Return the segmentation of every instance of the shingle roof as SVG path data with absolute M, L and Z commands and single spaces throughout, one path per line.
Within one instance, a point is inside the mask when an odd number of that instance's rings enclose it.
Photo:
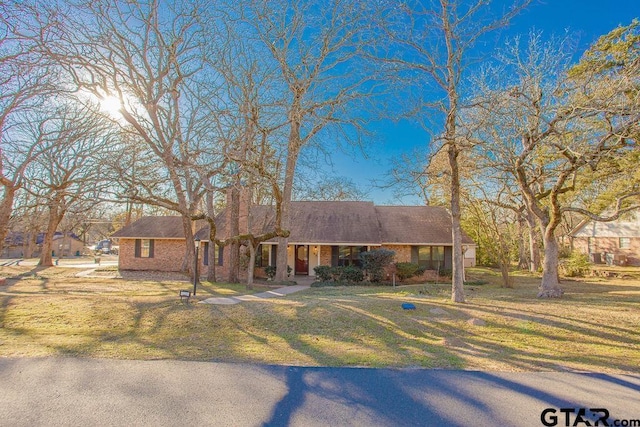
M 452 244 L 452 234 L 451 217 L 448 211 L 443 207 L 425 206 L 375 206 L 381 226 L 381 243 L 404 243 L 428 245 L 447 244 Z M 463 232 L 463 243 L 474 244 L 474 242 Z
M 451 245 L 451 218 L 446 208 L 427 206 L 375 206 L 372 202 L 346 201 L 293 201 L 291 205 L 291 225 L 289 243 L 348 244 L 376 245 L 383 244 L 434 244 Z M 251 211 L 251 232 L 257 234 L 272 231 L 275 217 L 273 206 L 252 206 Z M 228 236 L 224 212 L 216 219 L 217 236 L 223 239 Z M 197 237 L 203 240 L 208 240 L 209 232 L 208 226 L 198 231 Z M 463 233 L 463 243 L 474 244 L 472 240 Z
M 180 239 L 185 239 L 181 216 L 145 216 L 134 222 L 113 233 L 111 237 L 118 238 L 164 238 L 169 239 L 173 238 Z
M 291 234 L 288 240 L 293 243 L 303 243 L 307 242 L 322 243 L 348 243 L 379 244 L 381 232 L 374 204 L 370 202 L 342 202 L 320 201 L 308 202 L 292 202 L 291 211 Z
M 18 231 L 9 231 L 5 239 L 5 245 L 10 246 L 22 246 L 24 243 L 25 233 Z M 56 231 L 53 236 L 53 240 L 58 240 L 64 237 L 70 237 L 75 240 L 82 241 L 76 234 L 72 233 L 67 233 L 66 236 L 63 232 Z M 36 235 L 36 244 L 40 245 L 44 242 L 45 233 L 41 232 Z

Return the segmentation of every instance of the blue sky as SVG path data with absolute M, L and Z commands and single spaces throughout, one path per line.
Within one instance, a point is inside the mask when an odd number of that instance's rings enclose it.
M 640 18 L 640 0 L 534 0 L 527 10 L 513 20 L 510 26 L 501 32 L 502 39 L 509 38 L 519 34 L 526 36 L 532 29 L 541 30 L 545 36 L 564 35 L 566 30 L 578 39 L 578 49 L 576 60 L 593 42 L 619 25 L 626 25 L 636 18 Z M 368 192 L 371 200 L 378 204 L 417 204 L 421 201 L 416 197 L 406 196 L 399 200 L 394 197 L 394 191 L 370 188 L 371 178 L 382 177 L 389 169 L 391 165 L 388 159 L 413 152 L 416 148 L 428 146 L 428 134 L 418 126 L 408 121 L 404 121 L 398 124 L 379 124 L 377 139 L 365 148 L 368 154 L 367 158 L 358 154 L 347 154 L 336 152 L 332 157 L 334 175 L 349 178 L 357 185 Z M 503 1 L 506 6 L 511 1 Z

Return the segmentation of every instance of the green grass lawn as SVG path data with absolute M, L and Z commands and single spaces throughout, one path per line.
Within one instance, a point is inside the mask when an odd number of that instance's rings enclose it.
M 467 304 L 450 303 L 450 284 L 423 284 L 392 287 L 357 287 L 313 288 L 284 297 L 229 305 L 204 305 L 196 302 L 212 296 L 228 296 L 248 293 L 243 285 L 203 284 L 188 304 L 180 301 L 178 290 L 190 288 L 188 282 L 89 278 L 75 278 L 76 270 L 58 267 L 34 272 L 24 267 L 2 267 L 0 276 L 10 277 L 6 285 L 0 285 L 0 357 L 72 356 L 135 359 L 184 359 L 322 366 L 418 367 L 475 370 L 637 372 L 640 361 L 640 280 L 625 278 L 595 278 L 564 281 L 565 297 L 554 300 L 536 299 L 539 278 L 523 273 L 516 274 L 514 289 L 500 288 L 498 273 L 487 269 L 469 269 L 467 278 L 477 284 L 466 286 Z M 402 310 L 402 302 L 412 302 L 417 310 Z M 470 319 L 481 319 L 485 325 L 471 324 Z

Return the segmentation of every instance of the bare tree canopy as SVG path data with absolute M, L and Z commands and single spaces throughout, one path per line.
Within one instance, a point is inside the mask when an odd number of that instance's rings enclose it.
M 450 210 L 452 218 L 453 262 L 452 283 L 452 301 L 465 302 L 461 218 L 460 173 L 459 160 L 461 153 L 467 149 L 459 131 L 460 113 L 464 105 L 462 98 L 465 89 L 462 80 L 470 63 L 474 61 L 472 51 L 479 39 L 494 30 L 507 24 L 510 19 L 522 10 L 528 1 L 519 2 L 497 19 L 490 12 L 490 2 L 484 1 L 441 0 L 429 2 L 413 1 L 390 5 L 384 14 L 385 18 L 379 27 L 389 42 L 384 50 L 378 53 L 383 61 L 399 71 L 411 88 L 416 87 L 418 96 L 408 110 L 425 116 L 431 109 L 440 113 L 443 129 L 437 139 L 447 153 L 448 163 L 448 177 L 450 185 Z
M 543 276 L 539 296 L 559 296 L 563 294 L 558 281 L 558 262 L 559 250 L 556 233 L 566 213 L 574 212 L 602 221 L 617 219 L 621 213 L 638 206 L 639 184 L 636 169 L 628 169 L 629 162 L 638 158 L 637 142 L 639 113 L 638 81 L 637 50 L 626 43 L 637 25 L 633 24 L 602 38 L 577 66 L 570 68 L 569 51 L 563 43 L 542 43 L 538 34 L 532 34 L 525 49 L 516 42 L 508 54 L 502 57 L 504 67 L 497 71 L 502 78 L 500 86 L 483 88 L 484 100 L 478 99 L 476 111 L 467 118 L 474 124 L 478 156 L 491 174 L 487 179 L 499 179 L 516 185 L 529 211 L 541 227 L 544 247 Z M 604 41 L 610 50 L 632 56 L 628 61 L 617 61 L 604 69 L 592 65 L 594 53 Z M 584 204 L 574 195 L 586 190 L 594 200 L 601 199 L 599 213 L 589 208 L 599 208 L 597 203 Z M 593 185 L 593 181 L 611 184 L 604 190 Z M 612 209 L 602 214 L 603 205 Z

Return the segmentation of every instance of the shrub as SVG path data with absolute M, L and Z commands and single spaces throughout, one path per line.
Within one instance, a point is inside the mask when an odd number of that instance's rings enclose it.
M 440 269 L 439 272 L 439 276 L 441 277 L 452 278 L 452 275 L 453 273 L 451 269 Z
M 358 283 L 364 281 L 364 276 L 363 272 L 360 268 L 352 266 L 345 266 L 347 267 L 342 267 L 340 277 L 340 282 Z
M 314 283 L 313 287 L 334 286 L 358 284 L 364 280 L 364 276 L 363 272 L 360 268 L 353 266 L 339 266 L 335 267 L 323 266 L 318 266 L 313 269 L 316 273 L 317 282 Z
M 337 282 L 339 281 L 341 276 L 343 267 L 337 266 L 333 267 L 331 267 L 329 271 L 330 276 L 330 280 Z
M 332 267 L 328 266 L 319 265 L 314 268 L 314 270 L 316 274 L 316 278 L 317 278 L 319 282 L 327 282 L 333 279 L 332 271 Z
M 562 261 L 560 265 L 560 268 L 564 276 L 569 277 L 583 277 L 589 272 L 590 268 L 590 264 L 587 255 L 583 254 L 579 252 L 572 252 L 569 257 Z
M 276 272 L 276 267 L 274 266 L 266 266 L 264 269 L 265 273 L 270 280 L 272 280 L 275 278 Z M 287 266 L 287 271 L 289 275 L 293 269 L 289 266 Z
M 387 249 L 378 249 L 376 250 L 359 253 L 363 265 L 363 269 L 368 272 L 370 281 L 375 282 L 379 282 L 383 280 L 384 276 L 384 270 L 393 260 L 395 256 L 395 252 Z
M 396 274 L 400 281 L 416 276 L 422 275 L 425 271 L 425 268 L 420 266 L 415 263 L 405 262 L 395 263 L 396 269 Z
M 266 266 L 264 269 L 266 275 L 271 281 L 275 277 L 276 271 L 276 267 L 274 266 Z

